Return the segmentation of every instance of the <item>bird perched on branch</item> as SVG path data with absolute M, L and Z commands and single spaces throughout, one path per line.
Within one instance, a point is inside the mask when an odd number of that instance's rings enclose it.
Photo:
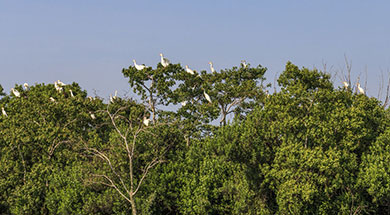
M 365 93 L 363 87 L 362 89 L 360 83 L 357 83 L 358 90 L 360 94 L 364 94 Z
M 212 101 L 209 95 L 204 91 L 204 95 L 206 99 L 209 103 L 212 103 Z
M 349 84 L 345 81 L 343 83 L 345 89 L 346 87 L 346 90 L 349 86 Z
M 143 120 L 143 124 L 146 126 L 148 126 L 149 125 L 150 119 L 149 119 L 144 116 Z
M 161 63 L 163 67 L 167 67 L 170 63 L 170 62 L 167 58 L 163 57 L 163 55 L 164 54 L 160 53 L 161 61 Z
M 8 117 L 8 116 L 3 106 L 2 108 L 2 115 Z
M 195 73 L 193 70 L 188 67 L 188 65 L 186 65 L 185 68 L 186 68 L 186 72 L 192 75 L 196 74 Z
M 12 93 L 16 96 L 14 97 L 20 97 L 20 95 L 19 91 L 15 90 L 17 89 L 11 88 Z
M 144 69 L 145 68 L 147 67 L 144 65 L 139 65 L 135 62 L 137 61 L 133 59 L 133 61 L 135 68 L 139 71 Z
M 216 72 L 216 71 L 213 66 L 213 63 L 211 62 L 209 62 L 211 71 L 212 73 Z

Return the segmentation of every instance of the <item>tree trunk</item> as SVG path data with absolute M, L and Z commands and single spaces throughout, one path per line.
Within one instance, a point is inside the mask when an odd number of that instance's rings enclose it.
M 135 202 L 133 196 L 134 195 L 130 195 L 130 200 L 132 211 L 132 215 L 136 215 L 137 214 L 136 209 Z

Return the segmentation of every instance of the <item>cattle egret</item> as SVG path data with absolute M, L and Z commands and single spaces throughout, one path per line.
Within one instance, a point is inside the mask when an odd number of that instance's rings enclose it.
M 209 62 L 211 71 L 212 73 L 216 72 L 213 66 L 213 63 L 211 62 Z
M 57 80 L 55 83 L 54 81 L 55 88 L 58 92 L 62 92 L 62 86 L 61 88 L 60 84 L 58 84 Z
M 161 63 L 163 67 L 167 67 L 170 63 L 170 62 L 167 58 L 163 57 L 163 55 L 164 54 L 160 53 L 161 59 Z
M 144 116 L 143 120 L 143 124 L 146 126 L 148 126 L 149 125 L 150 119 L 149 119 Z
M 96 119 L 96 117 L 93 113 L 91 114 L 90 115 L 92 119 Z
M 183 106 L 184 106 L 189 102 L 187 101 L 182 101 L 181 104 Z
M 23 84 L 23 85 L 26 91 L 27 90 L 29 89 L 29 85 L 26 83 Z
M 241 60 L 241 64 L 242 64 L 244 68 L 247 68 L 247 64 L 245 60 Z
M 186 72 L 192 75 L 196 74 L 195 73 L 193 70 L 188 67 L 188 65 L 186 65 L 185 68 L 186 68 Z
M 57 80 L 58 85 L 61 86 L 66 86 L 66 84 L 65 84 L 59 80 Z
M 110 95 L 110 103 L 114 103 L 114 100 L 111 93 Z
M 55 102 L 55 99 L 52 97 L 48 98 L 51 100 L 49 101 Z
M 349 86 L 349 84 L 345 81 L 343 83 L 345 89 L 346 87 L 346 90 Z
M 16 90 L 13 88 L 11 88 L 12 93 L 17 97 L 20 97 L 20 93 Z
M 2 115 L 8 117 L 8 116 L 3 106 L 2 108 Z
M 93 101 L 93 98 L 90 96 L 88 96 L 88 99 L 91 101 Z
M 357 86 L 360 94 L 364 94 L 364 89 L 362 88 L 361 87 L 359 82 L 357 85 Z
M 70 88 L 69 91 L 71 95 L 71 97 L 75 97 L 74 96 L 73 92 Z
M 210 96 L 204 91 L 204 95 L 207 101 L 211 103 L 212 103 Z
M 147 67 L 144 65 L 139 65 L 135 62 L 137 61 L 133 59 L 133 61 L 135 68 L 139 71 L 144 69 L 145 68 Z

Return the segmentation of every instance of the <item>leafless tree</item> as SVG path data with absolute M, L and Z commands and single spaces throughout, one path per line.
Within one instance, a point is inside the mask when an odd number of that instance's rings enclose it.
M 164 162 L 164 156 L 170 147 L 169 143 L 154 147 L 157 143 L 156 138 L 156 134 L 151 132 L 159 126 L 163 126 L 163 123 L 159 124 L 156 122 L 151 125 L 147 126 L 142 123 L 142 116 L 138 119 L 130 119 L 120 114 L 120 112 L 125 110 L 129 107 L 123 107 L 119 108 L 113 113 L 109 112 L 109 105 L 105 111 L 116 135 L 119 136 L 115 142 L 109 143 L 109 145 L 119 147 L 124 151 L 127 157 L 127 173 L 123 173 L 116 164 L 117 162 L 112 150 L 89 146 L 87 142 L 84 142 L 85 150 L 102 161 L 103 161 L 108 169 L 107 173 L 94 174 L 96 173 L 91 174 L 90 184 L 91 183 L 104 185 L 112 188 L 131 205 L 133 215 L 137 214 L 135 198 L 152 168 L 161 163 Z M 141 162 L 145 165 L 141 167 L 135 165 L 136 160 L 140 153 L 137 150 L 141 143 L 150 145 L 154 149 L 146 162 Z M 152 137 L 145 139 L 145 136 Z

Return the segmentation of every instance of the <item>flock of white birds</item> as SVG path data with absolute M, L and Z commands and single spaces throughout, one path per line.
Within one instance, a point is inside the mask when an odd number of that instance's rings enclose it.
M 167 67 L 170 63 L 170 61 L 166 58 L 164 57 L 162 53 L 160 53 L 161 60 L 161 64 L 163 67 Z M 136 60 L 133 60 L 134 66 L 139 72 L 147 67 L 143 64 L 141 65 L 136 63 Z M 195 75 L 196 73 L 197 72 L 191 69 L 190 69 L 188 65 L 185 65 L 186 72 L 192 75 Z M 203 93 L 206 100 L 210 103 L 212 103 L 211 97 L 204 91 Z M 211 72 L 213 73 L 217 72 L 216 71 L 213 66 L 213 62 L 209 62 Z M 180 105 L 185 106 L 188 102 L 189 101 L 182 101 Z M 245 61 L 244 61 L 242 61 L 245 68 L 247 65 Z
M 60 93 L 63 91 L 63 87 L 67 85 L 65 84 L 59 80 L 57 80 L 54 84 L 56 90 Z M 168 59 L 164 57 L 162 53 L 160 53 L 161 60 L 161 64 L 163 67 L 167 67 L 170 63 Z M 140 71 L 146 68 L 146 66 L 142 64 L 142 65 L 136 63 L 136 60 L 133 60 L 134 66 L 138 71 Z M 192 75 L 195 75 L 197 71 L 191 70 L 187 64 L 185 67 L 186 68 L 186 72 Z M 11 90 L 12 94 L 16 97 L 20 97 L 20 92 L 13 88 L 11 88 Z M 116 90 L 114 95 L 113 97 L 110 93 L 110 103 L 114 103 L 115 99 L 117 99 L 117 92 Z M 203 91 L 204 96 L 206 100 L 210 103 L 212 103 L 211 97 L 205 92 L 207 91 Z M 358 91 L 360 94 L 364 94 L 364 90 L 361 86 L 360 83 L 357 83 L 357 87 Z M 143 119 L 143 125 L 148 126 L 151 120 L 145 117 Z M 213 62 L 209 62 L 211 72 L 215 74 L 216 71 L 213 66 Z M 8 117 L 8 116 L 4 108 L 4 107 L 1 108 L 2 112 L 2 115 L 6 117 Z M 247 66 L 247 64 L 245 60 L 240 61 L 244 67 L 245 69 Z M 29 90 L 29 85 L 26 83 L 23 84 L 25 90 Z M 348 89 L 349 85 L 345 80 L 343 84 L 346 89 Z M 184 106 L 189 102 L 187 101 L 182 101 L 180 105 Z M 71 97 L 74 97 L 73 91 L 70 88 L 69 90 Z M 90 115 L 92 119 L 96 119 L 96 117 L 92 112 Z M 50 97 L 50 101 L 55 102 L 56 102 L 54 98 Z M 93 100 L 93 98 L 91 97 L 87 97 L 91 100 Z

